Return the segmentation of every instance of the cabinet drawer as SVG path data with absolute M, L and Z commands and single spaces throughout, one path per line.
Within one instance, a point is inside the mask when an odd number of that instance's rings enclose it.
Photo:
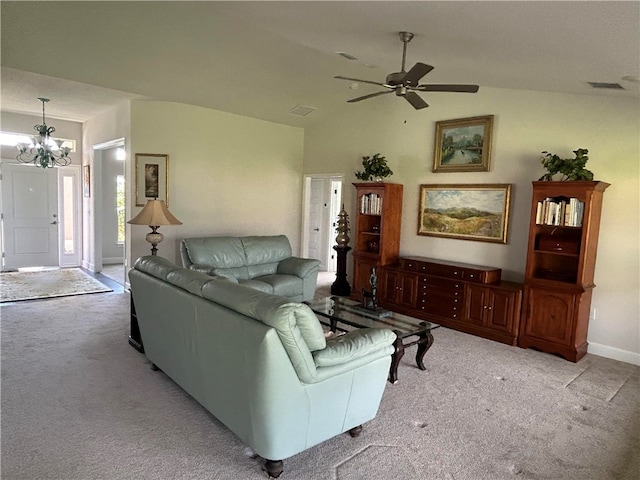
M 470 264 L 453 262 L 447 263 L 424 257 L 401 257 L 400 262 L 401 268 L 411 271 L 438 277 L 443 278 L 463 280 L 467 282 L 489 284 L 499 283 L 501 278 L 501 269 Z
M 459 291 L 463 291 L 464 287 L 463 283 L 458 281 L 429 276 L 419 276 L 419 291 L 423 291 L 428 290 L 432 291 L 435 290 L 449 292 Z
M 462 273 L 462 277 L 465 281 L 477 283 L 488 284 L 499 283 L 501 276 L 501 269 L 487 270 L 479 270 L 464 268 Z
M 400 268 L 407 271 L 416 272 L 420 271 L 420 262 L 413 260 L 403 258 L 401 259 L 400 260 Z
M 463 269 L 455 266 L 445 265 L 427 262 L 420 262 L 416 262 L 418 272 L 430 275 L 447 278 L 452 278 L 454 279 L 463 277 Z

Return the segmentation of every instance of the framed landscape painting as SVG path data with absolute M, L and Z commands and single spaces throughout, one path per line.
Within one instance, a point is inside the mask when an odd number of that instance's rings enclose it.
M 422 235 L 499 243 L 507 244 L 507 237 L 511 184 L 426 184 L 420 186 L 420 197 L 418 235 Z
M 165 154 L 152 154 L 142 153 L 140 154 L 135 154 L 136 192 L 136 206 L 144 206 L 148 200 L 158 199 L 163 200 L 168 207 L 168 166 L 169 156 Z
M 433 172 L 468 172 L 489 171 L 493 123 L 493 115 L 483 116 L 436 122 L 434 158 Z

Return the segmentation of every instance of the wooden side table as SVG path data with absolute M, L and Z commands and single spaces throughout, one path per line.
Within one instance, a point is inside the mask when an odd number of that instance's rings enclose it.
M 138 324 L 134 301 L 130 290 L 130 335 L 128 339 L 129 344 L 134 348 L 141 353 L 144 353 L 144 348 L 141 337 Z

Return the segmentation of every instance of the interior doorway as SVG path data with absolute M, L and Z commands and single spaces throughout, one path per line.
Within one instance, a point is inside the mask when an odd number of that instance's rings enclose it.
M 124 150 L 125 142 L 124 137 L 110 141 L 93 145 L 93 163 L 92 167 L 93 183 L 93 190 L 91 203 L 94 214 L 90 232 L 92 240 L 88 257 L 93 259 L 87 266 L 91 271 L 104 274 L 124 286 L 125 281 L 125 231 L 124 225 L 125 205 L 125 161 L 126 155 Z
M 303 206 L 302 256 L 309 258 L 315 258 L 321 261 L 320 271 L 335 272 L 337 267 L 336 251 L 332 248 L 335 242 L 335 230 L 338 214 L 341 208 L 342 196 L 343 174 L 311 174 L 304 177 Z

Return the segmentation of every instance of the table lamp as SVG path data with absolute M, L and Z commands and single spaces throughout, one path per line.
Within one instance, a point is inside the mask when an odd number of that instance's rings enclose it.
M 156 230 L 162 225 L 179 225 L 183 223 L 172 215 L 163 201 L 155 199 L 153 200 L 148 200 L 146 204 L 140 212 L 140 213 L 126 223 L 137 225 L 147 225 L 153 230 L 145 236 L 145 240 L 152 244 L 151 255 L 157 255 L 157 246 L 164 238 L 163 234 Z

